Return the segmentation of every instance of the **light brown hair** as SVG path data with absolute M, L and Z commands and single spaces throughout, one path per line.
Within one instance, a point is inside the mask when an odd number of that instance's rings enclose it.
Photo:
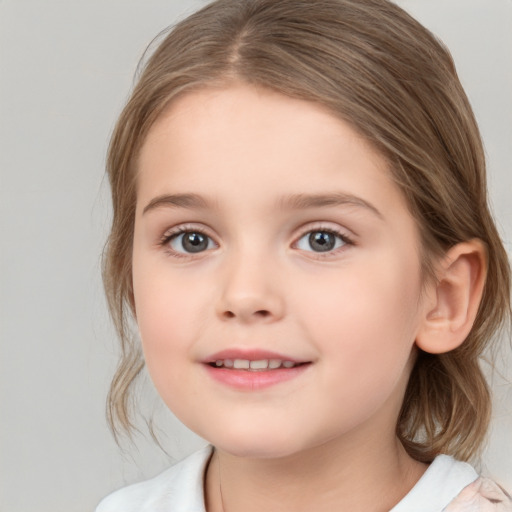
M 442 452 L 466 461 L 478 453 L 488 428 L 491 406 L 490 391 L 478 361 L 510 314 L 510 268 L 506 254 L 488 208 L 484 154 L 478 128 L 448 51 L 432 34 L 397 6 L 386 0 L 216 0 L 176 25 L 150 57 L 112 135 L 107 165 L 113 199 L 113 222 L 104 257 L 104 282 L 110 310 L 121 341 L 122 355 L 108 398 L 108 416 L 115 433 L 118 426 L 131 429 L 130 391 L 144 364 L 139 344 L 127 325 L 134 314 L 131 261 L 136 196 L 135 181 L 138 153 L 151 126 L 174 99 L 194 88 L 224 86 L 234 80 L 270 88 L 285 95 L 321 104 L 337 117 L 352 124 L 388 161 L 392 175 L 405 197 L 421 231 L 424 278 L 435 278 L 435 261 L 457 242 L 478 238 L 485 244 L 488 255 L 487 279 L 480 307 L 472 332 L 458 349 L 438 356 L 420 352 L 411 375 L 397 426 L 397 435 L 411 456 L 426 463 Z

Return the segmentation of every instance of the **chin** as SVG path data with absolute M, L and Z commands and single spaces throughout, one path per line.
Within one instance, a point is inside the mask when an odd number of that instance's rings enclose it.
M 262 459 L 273 459 L 286 457 L 294 454 L 303 449 L 297 442 L 297 438 L 288 432 L 281 432 L 277 433 L 264 430 L 257 432 L 250 430 L 246 428 L 242 431 L 227 430 L 218 435 L 211 435 L 206 438 L 218 449 L 236 457 Z
M 281 446 L 277 447 L 270 443 L 266 444 L 261 442 L 256 443 L 252 442 L 235 444 L 235 443 L 230 442 L 223 444 L 213 444 L 216 448 L 229 454 L 235 457 L 255 459 L 278 459 L 293 455 L 297 451 L 293 449 L 287 449 Z

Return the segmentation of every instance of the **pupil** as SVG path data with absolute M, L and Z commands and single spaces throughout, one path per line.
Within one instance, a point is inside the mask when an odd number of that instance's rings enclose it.
M 335 240 L 333 235 L 327 232 L 315 232 L 310 234 L 309 238 L 309 242 L 312 249 L 318 252 L 325 252 L 329 251 L 333 249 L 335 245 Z
M 204 251 L 207 247 L 208 243 L 207 237 L 199 233 L 188 233 L 184 235 L 182 243 L 184 249 L 188 252 L 192 252 L 192 253 Z

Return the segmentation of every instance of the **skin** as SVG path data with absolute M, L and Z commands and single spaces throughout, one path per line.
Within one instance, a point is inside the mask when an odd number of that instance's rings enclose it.
M 136 314 L 148 370 L 164 402 L 186 425 L 217 447 L 204 481 L 208 512 L 260 511 L 388 511 L 410 490 L 427 468 L 407 455 L 393 433 L 415 354 L 415 341 L 433 305 L 422 290 L 418 228 L 398 187 L 392 181 L 384 158 L 349 126 L 316 105 L 241 83 L 219 89 L 207 88 L 181 96 L 153 126 L 140 153 L 133 255 L 133 279 Z M 309 363 L 298 377 L 258 391 L 236 390 L 212 379 L 203 362 L 213 353 L 228 348 L 255 348 L 275 351 Z M 176 233 L 179 229 L 202 232 L 209 237 L 206 250 L 188 254 Z M 288 201 L 291 194 L 343 196 L 341 203 L 297 207 Z M 316 252 L 308 242 L 309 233 L 328 230 L 340 234 L 332 251 Z M 162 201 L 162 195 L 197 194 L 203 201 L 199 204 L 181 201 Z

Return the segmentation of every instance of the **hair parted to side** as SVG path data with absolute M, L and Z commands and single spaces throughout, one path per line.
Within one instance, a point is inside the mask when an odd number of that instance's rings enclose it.
M 150 57 L 112 135 L 107 164 L 113 203 L 113 224 L 104 255 L 103 277 L 110 310 L 121 341 L 121 359 L 108 396 L 108 415 L 114 434 L 132 428 L 130 390 L 144 365 L 139 342 L 127 326 L 134 314 L 131 263 L 136 195 L 135 181 L 139 151 L 152 124 L 179 95 L 200 87 L 222 87 L 234 81 L 266 87 L 282 94 L 320 104 L 364 135 L 387 159 L 392 175 L 404 194 L 421 232 L 425 278 L 435 278 L 434 262 L 456 243 L 478 238 L 485 244 L 488 255 L 487 279 L 479 312 L 471 332 L 460 348 L 439 356 L 420 352 L 411 375 L 397 427 L 397 435 L 411 456 L 426 463 L 442 452 L 466 461 L 478 454 L 488 428 L 491 404 L 490 392 L 478 361 L 510 314 L 510 268 L 506 254 L 488 208 L 484 154 L 479 133 L 470 105 L 459 81 L 450 54 L 434 36 L 400 8 L 386 0 L 216 0 L 174 27 Z

